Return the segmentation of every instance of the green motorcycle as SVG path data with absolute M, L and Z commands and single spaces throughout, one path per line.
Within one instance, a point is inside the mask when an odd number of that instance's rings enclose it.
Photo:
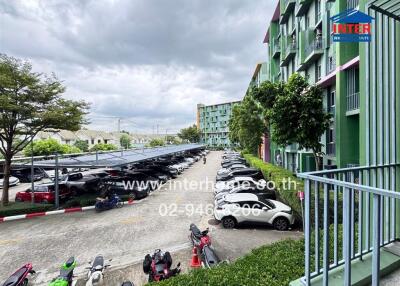
M 76 266 L 76 261 L 74 257 L 70 257 L 61 267 L 59 276 L 51 281 L 49 285 L 50 286 L 74 286 L 76 283 L 76 281 L 73 281 L 73 272 Z

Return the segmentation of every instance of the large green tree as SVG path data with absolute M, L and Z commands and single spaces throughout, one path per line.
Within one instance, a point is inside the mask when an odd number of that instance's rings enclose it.
M 229 124 L 230 135 L 230 140 L 234 143 L 239 143 L 240 147 L 246 151 L 257 155 L 258 150 L 258 146 L 262 143 L 262 136 L 265 131 L 265 122 L 262 116 L 263 111 L 259 103 L 253 99 L 252 89 L 246 95 L 243 100 L 240 104 L 234 106 Z
M 323 105 L 323 94 L 321 89 L 317 86 L 308 84 L 307 80 L 298 74 L 293 74 L 285 85 L 282 93 L 278 87 L 273 105 L 267 107 L 267 116 L 272 128 L 272 135 L 273 141 L 282 146 L 286 146 L 295 143 L 299 143 L 299 148 L 309 149 L 313 152 L 317 170 L 321 164 L 321 146 L 320 139 L 329 126 L 331 115 L 324 110 Z
M 88 142 L 84 140 L 79 140 L 79 139 L 75 141 L 73 145 L 74 146 L 78 148 L 83 152 L 88 152 L 89 150 L 89 146 Z
M 186 128 L 181 129 L 179 133 L 178 132 L 178 137 L 182 139 L 182 140 L 186 140 L 190 142 L 191 143 L 199 142 L 200 140 L 200 132 L 196 125 L 195 124 Z
M 81 124 L 85 123 L 84 116 L 88 108 L 88 104 L 82 101 L 76 101 L 64 99 L 61 95 L 65 92 L 65 88 L 62 84 L 54 75 L 48 76 L 34 72 L 30 63 L 21 61 L 3 54 L 0 57 L 0 148 L 0 152 L 4 157 L 4 177 L 2 197 L 2 205 L 7 205 L 9 202 L 9 180 L 12 157 L 22 150 L 33 138 L 37 133 L 45 129 L 55 129 L 78 130 Z

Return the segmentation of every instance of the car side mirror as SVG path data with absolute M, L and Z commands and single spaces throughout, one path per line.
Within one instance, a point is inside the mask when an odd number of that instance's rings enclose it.
M 263 212 L 264 211 L 268 211 L 268 208 L 266 207 L 262 207 Z

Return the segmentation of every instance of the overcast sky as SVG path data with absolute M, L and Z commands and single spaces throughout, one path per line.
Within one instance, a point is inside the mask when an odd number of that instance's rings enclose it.
M 153 133 L 153 126 L 159 125 L 159 133 L 172 132 L 196 122 L 196 103 L 211 104 L 239 99 L 243 97 L 256 63 L 266 60 L 266 46 L 262 43 L 276 0 L 88 0 L 45 0 L 41 1 L 21 0 L 0 0 L 0 52 L 31 61 L 36 71 L 48 73 L 54 72 L 67 88 L 66 98 L 83 99 L 91 103 L 90 128 L 101 130 L 117 130 L 117 117 L 123 117 L 121 128 L 130 131 Z

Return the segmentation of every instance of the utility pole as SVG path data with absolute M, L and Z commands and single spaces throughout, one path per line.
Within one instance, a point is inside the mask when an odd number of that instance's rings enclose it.
M 121 119 L 119 116 L 118 121 L 118 133 L 119 135 L 121 130 L 120 129 L 121 123 Z
M 157 123 L 157 136 L 159 133 L 159 125 Z

